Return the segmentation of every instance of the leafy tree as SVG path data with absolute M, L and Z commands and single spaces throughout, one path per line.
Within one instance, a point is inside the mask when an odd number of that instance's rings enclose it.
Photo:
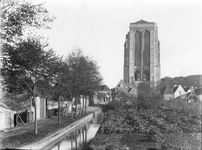
M 92 60 L 88 57 L 83 55 L 82 51 L 80 50 L 71 53 L 66 60 L 66 61 L 69 66 L 70 72 L 70 78 L 71 92 L 73 97 L 75 97 L 76 110 L 77 108 L 77 104 L 81 95 L 86 96 L 92 95 L 92 94 L 99 86 L 101 84 L 102 78 L 98 70 L 99 69 L 95 61 Z
M 19 97 L 19 95 L 24 94 L 29 97 L 31 96 L 35 98 L 37 95 L 46 93 L 51 80 L 50 67 L 55 58 L 52 50 L 46 51 L 43 49 L 48 45 L 44 45 L 40 42 L 41 38 L 25 38 L 25 30 L 31 27 L 40 29 L 41 28 L 50 28 L 48 24 L 54 20 L 53 16 L 49 18 L 48 11 L 40 4 L 35 5 L 27 1 L 16 1 L 12 0 L 8 1 L 3 0 L 1 4 L 1 29 L 0 33 L 2 45 L 2 51 L 1 56 L 2 66 L 1 71 L 3 76 L 4 84 L 4 88 L 8 93 L 4 94 L 10 97 L 7 102 L 13 105 L 17 103 L 10 103 L 15 99 L 16 101 L 16 96 Z M 35 122 L 35 126 L 37 126 L 37 122 Z M 34 131 L 37 133 L 37 130 Z M 24 101 L 23 99 L 20 100 Z
M 56 101 L 58 101 L 58 123 L 59 125 L 61 121 L 60 118 L 60 103 L 61 99 L 64 100 L 68 100 L 72 98 L 71 93 L 70 79 L 69 72 L 69 68 L 67 64 L 61 59 L 58 63 L 59 64 L 55 66 L 54 69 L 56 72 L 54 79 L 53 85 L 51 90 L 53 94 L 52 94 Z
M 54 19 L 54 17 L 49 17 L 48 12 L 44 6 L 40 4 L 35 5 L 29 2 L 24 0 L 22 1 L 11 0 L 5 1 L 7 0 L 2 0 L 0 12 L 1 18 L 1 28 L 0 33 L 2 45 L 1 52 L 1 61 L 3 62 L 2 69 L 3 70 L 5 70 L 11 67 L 9 63 L 12 56 L 10 55 L 16 55 L 15 52 L 11 52 L 12 50 L 16 50 L 14 49 L 19 46 L 18 43 L 22 43 L 23 37 L 25 40 L 25 35 L 24 33 L 26 29 L 32 27 L 40 29 L 41 28 L 50 28 L 49 23 L 51 23 Z M 4 82 L 5 85 L 8 82 Z M 8 68 L 3 68 L 6 67 Z
M 202 75 L 189 75 L 191 76 L 184 77 L 180 76 L 182 77 L 177 77 L 173 78 L 169 77 L 165 77 L 161 79 L 161 87 L 170 86 L 171 88 L 175 85 L 189 86 L 200 87 L 202 86 L 202 83 L 198 81 L 201 81 Z
M 47 45 L 42 45 L 40 39 L 30 38 L 26 39 L 28 40 L 24 40 L 20 43 L 18 43 L 16 47 L 11 47 L 7 48 L 8 53 L 10 57 L 10 59 L 2 64 L 5 66 L 2 68 L 4 79 L 7 84 L 6 83 L 8 91 L 8 92 L 13 94 L 14 95 L 22 93 L 26 93 L 27 95 L 31 97 L 32 96 L 34 100 L 37 95 L 42 95 L 44 96 L 50 92 L 48 90 L 50 86 L 54 79 L 55 72 L 52 68 L 59 59 L 60 58 L 56 56 L 52 50 L 46 51 L 44 50 Z M 36 117 L 36 113 L 35 116 L 35 120 L 37 120 Z M 37 130 L 35 130 L 36 135 L 37 134 Z M 36 106 L 35 108 L 35 114 L 36 112 Z M 35 107 L 36 105 L 36 100 L 35 102 Z
M 23 36 L 24 34 L 25 29 L 32 27 L 40 29 L 41 28 L 50 28 L 49 24 L 55 19 L 54 17 L 50 17 L 46 8 L 41 4 L 32 4 L 31 2 L 23 0 L 24 1 L 10 0 L 2 0 L 1 15 L 1 37 L 4 41 L 5 42 L 12 43 L 16 43 L 16 40 Z

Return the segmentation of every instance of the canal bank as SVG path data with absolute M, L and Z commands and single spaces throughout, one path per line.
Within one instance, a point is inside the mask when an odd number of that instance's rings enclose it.
M 60 130 L 56 132 L 42 140 L 38 142 L 27 145 L 19 148 L 20 149 L 49 149 L 47 148 L 51 146 L 49 145 L 54 145 L 54 143 L 56 143 L 62 139 L 65 134 L 69 134 L 81 126 L 93 119 L 93 113 L 90 113 L 90 114 L 79 120 Z
M 65 134 L 58 143 L 56 143 L 53 147 L 52 145 L 48 147 L 45 147 L 45 149 L 56 150 L 64 150 L 85 149 L 85 145 L 92 139 L 94 138 L 104 118 L 104 113 L 100 110 L 98 111 L 94 111 L 93 115 L 93 119 L 86 123 L 82 126 L 79 127 L 75 130 L 69 134 Z
M 101 109 L 97 107 L 89 107 L 88 110 L 88 112 L 93 112 L 86 116 L 76 121 L 64 128 L 52 134 L 40 141 L 27 145 L 21 147 L 18 149 L 49 149 L 64 138 L 65 138 L 66 135 L 70 134 L 75 131 L 82 127 L 82 126 L 86 124 L 94 118 L 95 118 L 95 114 L 98 112 L 101 112 Z
M 31 145 L 31 144 L 40 142 L 49 137 L 55 133 L 60 131 L 78 121 L 82 119 L 90 114 L 93 115 L 93 111 L 94 112 L 101 109 L 93 107 L 92 107 L 88 107 L 90 108 L 87 108 L 87 114 L 82 115 L 77 117 L 74 117 L 74 119 L 72 119 L 69 117 L 62 117 L 61 124 L 58 124 L 57 121 L 58 121 L 57 117 L 54 117 L 43 120 L 39 120 L 38 123 L 38 133 L 36 136 L 34 133 L 34 124 L 32 123 L 30 123 L 25 126 L 17 127 L 13 129 L 12 128 L 8 129 L 4 132 L 0 132 L 0 149 L 15 149 L 22 148 L 26 145 Z

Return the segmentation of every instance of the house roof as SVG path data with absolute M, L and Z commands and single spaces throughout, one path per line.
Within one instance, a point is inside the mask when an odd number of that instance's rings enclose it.
M 127 87 L 127 84 L 121 79 L 117 85 L 116 87 Z
M 177 90 L 180 85 L 174 85 L 173 89 L 171 90 L 174 92 Z
M 142 20 L 140 20 L 136 22 L 130 24 L 156 24 L 154 22 L 150 22 L 140 19 Z
M 129 88 L 128 93 L 129 94 L 131 94 L 136 95 L 137 93 L 136 89 L 132 87 L 133 88 Z
M 193 93 L 192 92 L 188 92 L 186 95 L 187 98 L 189 98 L 189 95 L 190 97 Z
M 196 96 L 197 95 L 202 95 L 202 88 L 199 88 L 195 89 Z
M 127 95 L 125 92 L 121 91 L 120 91 L 116 93 L 115 92 L 115 97 L 119 98 L 124 97 L 128 96 Z
M 172 89 L 168 86 L 164 87 L 161 89 L 161 94 L 173 94 L 173 93 Z
M 110 91 L 109 87 L 106 85 L 102 85 L 98 87 L 98 91 Z
M 191 87 L 192 86 L 190 86 L 186 86 L 183 88 L 186 93 Z

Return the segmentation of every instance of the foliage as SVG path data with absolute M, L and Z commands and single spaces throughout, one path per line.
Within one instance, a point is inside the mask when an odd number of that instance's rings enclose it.
M 135 109 L 130 109 L 127 113 L 127 109 L 119 109 L 121 108 L 117 109 L 111 110 L 106 113 L 106 117 L 99 130 L 97 133 L 107 135 L 105 134 L 124 133 L 139 133 L 143 134 L 150 135 L 153 142 L 161 144 L 163 148 L 164 147 L 169 145 L 164 138 L 164 134 L 170 134 L 174 133 L 177 134 L 181 134 L 200 133 L 201 131 L 201 116 L 193 116 L 182 112 L 178 112 L 174 110 L 152 109 L 140 109 L 142 110 L 138 111 Z
M 33 90 L 36 85 L 41 92 L 41 94 L 46 92 L 42 90 L 46 90 L 49 85 L 49 81 L 50 83 L 52 79 L 53 81 L 54 72 L 51 68 L 58 59 L 52 50 L 46 51 L 43 49 L 47 46 L 42 45 L 39 39 L 33 38 L 29 38 L 27 39 L 22 41 L 15 46 L 17 47 L 12 47 L 8 45 L 4 47 L 10 56 L 11 57 L 7 60 L 3 62 L 3 67 L 2 71 L 4 78 L 5 81 L 7 85 L 8 92 L 16 93 L 25 92 L 29 94 L 29 95 L 33 95 Z
M 49 17 L 48 12 L 44 6 L 40 4 L 35 5 L 29 2 L 24 0 L 20 1 L 11 0 L 7 1 L 3 0 L 1 4 L 1 28 L 2 50 L 1 56 L 2 65 L 1 72 L 4 80 L 3 84 L 5 96 L 4 99 L 11 102 L 12 98 L 16 102 L 19 96 L 23 102 L 24 100 L 21 95 L 32 96 L 35 85 L 38 87 L 37 91 L 40 91 L 40 94 L 45 94 L 48 90 L 49 83 L 52 73 L 50 67 L 53 63 L 52 62 L 56 59 L 55 55 L 52 50 L 45 51 L 45 47 L 48 47 L 47 43 L 42 43 L 42 37 L 25 37 L 25 30 L 30 27 L 37 28 L 50 28 L 49 24 L 55 19 L 53 17 Z
M 66 60 L 65 60 L 69 67 L 70 82 L 69 83 L 71 87 L 71 92 L 74 97 L 77 97 L 81 95 L 87 96 L 85 95 L 90 95 L 98 88 L 102 81 L 102 78 L 99 71 L 97 70 L 99 69 L 96 62 L 95 61 L 90 59 L 88 56 L 84 56 L 84 55 L 81 50 L 77 50 L 79 51 L 73 52 L 71 53 Z
M 138 94 L 139 95 L 145 95 L 150 93 L 151 92 L 151 88 L 150 88 L 149 84 L 142 83 L 138 84 L 137 90 Z
M 63 98 L 63 99 L 67 100 L 71 99 L 71 91 L 70 93 L 71 89 L 70 83 L 69 66 L 61 59 L 58 61 L 57 62 L 55 66 L 52 66 L 52 68 L 55 72 L 54 81 L 53 79 L 51 91 L 52 95 L 52 100 L 54 100 L 58 101 L 59 96 L 62 96 Z
M 183 112 L 187 114 L 192 114 L 190 115 L 198 116 L 202 114 L 202 103 L 199 101 L 194 100 L 194 102 L 188 103 L 183 99 L 182 100 L 179 96 L 177 99 L 171 100 L 166 102 L 165 105 L 168 108 L 166 109 L 170 109 Z
M 163 104 L 164 106 L 164 101 L 162 97 L 162 95 L 153 93 L 149 93 L 151 94 L 139 94 L 137 100 L 136 105 L 138 110 L 141 109 L 155 109 L 160 108 Z
M 180 76 L 182 77 L 174 77 L 176 78 L 166 77 L 161 79 L 161 87 L 169 86 L 172 87 L 175 85 L 190 86 L 198 87 L 202 87 L 202 83 L 200 82 L 202 78 L 202 75 L 189 75 L 191 76 L 184 77 Z
M 11 43 L 15 43 L 17 42 L 15 41 L 25 34 L 24 33 L 25 29 L 29 27 L 40 28 L 50 28 L 49 24 L 54 20 L 54 17 L 50 17 L 47 10 L 46 9 L 42 4 L 33 4 L 28 1 L 23 0 L 23 1 L 10 0 L 6 1 L 4 1 L 6 0 L 2 1 L 1 14 L 1 30 L 2 30 L 1 34 L 1 38 L 7 42 Z

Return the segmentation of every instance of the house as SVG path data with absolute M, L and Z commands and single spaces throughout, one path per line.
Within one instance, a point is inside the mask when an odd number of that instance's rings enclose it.
M 195 88 L 196 98 L 197 100 L 202 101 L 202 88 L 197 88 L 196 90 Z
M 128 89 L 128 95 L 131 97 L 136 97 L 137 99 L 138 94 L 136 89 L 133 87 L 132 87 Z
M 111 96 L 112 92 L 107 85 L 102 85 L 100 86 L 99 87 L 97 91 L 96 91 L 94 96 L 93 98 L 94 104 L 108 104 L 108 102 L 112 101 L 112 94 Z
M 14 116 L 16 113 L 16 111 L 14 111 L 6 107 L 3 107 L 5 106 L 0 104 L 0 119 L 1 121 L 0 126 L 0 130 L 7 129 L 5 128 L 10 128 L 15 126 L 14 120 Z
M 136 88 L 127 86 L 127 84 L 121 79 L 115 88 L 112 89 L 112 99 L 114 100 L 121 99 L 119 98 L 124 96 L 127 97 L 135 97 L 135 99 L 138 95 Z
M 116 93 L 114 93 L 113 98 L 114 96 L 114 100 L 118 100 L 119 101 L 127 97 L 128 96 L 124 91 L 120 91 Z
M 196 95 L 194 91 L 186 93 L 186 102 L 189 103 L 194 102 L 195 98 L 196 100 Z
M 170 87 L 171 86 L 167 86 L 161 89 L 161 94 L 163 95 L 163 99 L 168 101 L 169 100 L 173 99 L 174 97 L 174 93 Z
M 174 97 L 175 98 L 179 97 L 180 96 L 184 96 L 186 94 L 184 90 L 181 85 L 174 85 L 173 89 L 172 89 Z
M 192 92 L 196 89 L 192 86 L 184 86 L 183 88 L 186 94 L 187 93 Z
M 128 91 L 128 87 L 126 83 L 121 79 L 114 89 L 116 91 L 114 92 L 124 91 L 126 94 Z

